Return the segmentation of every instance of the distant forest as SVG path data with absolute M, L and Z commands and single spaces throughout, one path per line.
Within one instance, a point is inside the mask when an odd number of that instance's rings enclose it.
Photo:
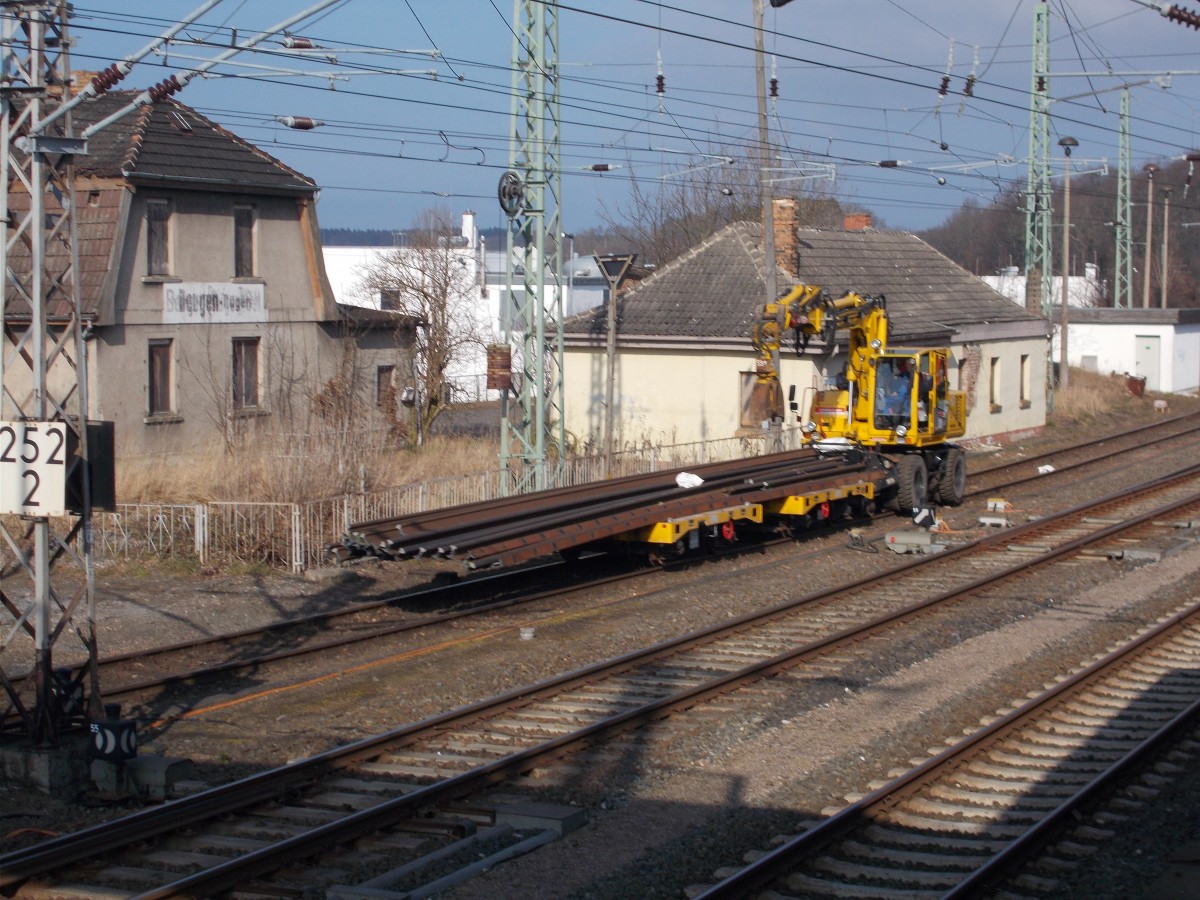
M 1200 190 L 1192 190 L 1192 162 L 1178 160 L 1159 162 L 1151 183 L 1144 172 L 1136 172 L 1131 179 L 1131 263 L 1134 306 L 1142 305 L 1146 264 L 1150 267 L 1150 305 L 1159 306 L 1164 241 L 1166 237 L 1167 306 L 1174 307 L 1200 307 L 1200 227 Z M 1025 200 L 1022 188 L 1011 188 L 989 201 L 968 203 L 952 214 L 943 224 L 920 233 L 921 238 L 976 275 L 994 274 L 1009 266 L 1023 266 L 1025 226 Z M 1117 174 L 1079 174 L 1071 179 L 1071 275 L 1083 275 L 1085 263 L 1097 264 L 1101 280 L 1106 281 L 1111 305 L 1114 273 Z M 1060 177 L 1054 183 L 1052 248 L 1054 275 L 1061 273 L 1063 185 Z M 1147 229 L 1147 195 L 1154 200 L 1152 228 Z M 1147 255 L 1146 238 L 1149 229 L 1152 247 Z

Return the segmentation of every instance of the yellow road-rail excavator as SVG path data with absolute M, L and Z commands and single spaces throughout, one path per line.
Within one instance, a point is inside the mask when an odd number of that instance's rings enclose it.
M 759 355 L 759 378 L 775 379 L 774 391 L 778 392 L 778 374 L 770 363 L 789 332 L 799 354 L 813 337 L 821 337 L 830 347 L 838 334 L 845 333 L 848 340 L 846 367 L 827 387 L 816 389 L 801 428 L 806 443 L 831 452 L 842 446 L 859 448 L 882 455 L 893 469 L 896 481 L 896 507 L 905 512 L 924 506 L 930 501 L 953 506 L 962 504 L 966 486 L 965 454 L 950 440 L 966 433 L 966 394 L 949 388 L 947 348 L 891 348 L 888 344 L 888 322 L 885 297 L 848 293 L 833 299 L 818 286 L 800 284 L 773 304 L 766 304 L 752 336 Z

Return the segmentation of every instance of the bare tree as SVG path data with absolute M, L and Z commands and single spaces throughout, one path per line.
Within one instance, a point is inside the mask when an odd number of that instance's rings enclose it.
M 466 245 L 448 209 L 431 209 L 419 213 L 412 228 L 406 232 L 404 245 L 385 251 L 364 267 L 355 286 L 360 298 L 379 300 L 381 308 L 411 315 L 419 321 L 411 398 L 416 418 L 416 435 L 425 434 L 454 390 L 452 376 L 456 367 L 481 356 L 487 340 L 486 308 L 480 301 L 476 258 L 472 249 Z
M 682 167 L 650 183 L 631 175 L 628 198 L 612 210 L 602 204 L 601 218 L 626 247 L 637 250 L 643 261 L 662 266 L 691 249 L 729 224 L 739 221 L 758 221 L 761 217 L 758 159 L 734 148 L 714 146 L 701 155 L 702 164 L 690 170 Z M 819 186 L 793 187 L 788 181 L 772 186 L 775 196 L 792 196 L 796 201 L 799 224 L 824 226 L 840 222 L 840 207 L 836 200 L 827 197 Z M 727 164 L 713 166 L 721 157 L 732 161 Z

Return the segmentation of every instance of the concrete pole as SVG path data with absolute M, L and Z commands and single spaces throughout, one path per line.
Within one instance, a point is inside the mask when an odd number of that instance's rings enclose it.
M 1065 173 L 1063 227 L 1062 296 L 1060 334 L 1060 357 L 1059 388 L 1064 391 L 1069 385 L 1069 357 L 1068 352 L 1069 306 L 1070 250 L 1070 198 L 1071 170 L 1070 159 L 1072 148 L 1078 145 L 1077 141 L 1070 137 L 1063 137 L 1059 142 L 1065 154 Z
M 1147 220 L 1146 241 L 1144 255 L 1143 292 L 1143 308 L 1149 308 L 1151 256 L 1153 225 L 1153 178 L 1159 167 L 1153 164 L 1148 164 L 1142 168 L 1147 177 Z
M 1162 191 L 1164 207 L 1163 220 L 1163 231 L 1161 253 L 1160 278 L 1160 305 L 1164 310 L 1167 306 L 1168 280 L 1169 207 L 1172 190 L 1168 188 Z

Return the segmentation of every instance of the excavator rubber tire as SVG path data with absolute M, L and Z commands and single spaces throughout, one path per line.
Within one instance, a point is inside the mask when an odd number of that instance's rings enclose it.
M 909 513 L 913 510 L 926 505 L 928 498 L 928 471 L 923 457 L 912 452 L 901 457 L 897 464 L 897 503 L 900 513 Z
M 936 496 L 939 503 L 944 506 L 960 506 L 965 498 L 967 480 L 965 454 L 960 448 L 949 448 L 936 484 Z

